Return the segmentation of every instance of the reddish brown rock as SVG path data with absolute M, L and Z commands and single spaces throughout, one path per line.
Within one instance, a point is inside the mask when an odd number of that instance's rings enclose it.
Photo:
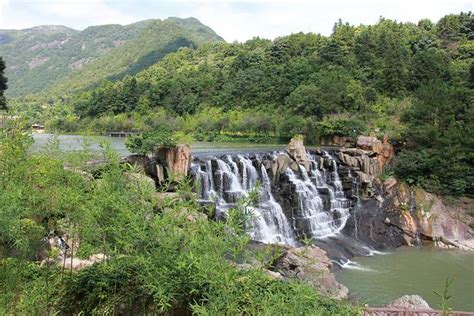
M 356 145 L 357 147 L 365 150 L 372 151 L 374 147 L 381 143 L 376 137 L 368 136 L 362 136 L 362 135 L 357 138 Z
M 373 151 L 377 154 L 377 158 L 380 170 L 384 170 L 383 169 L 393 158 L 395 154 L 394 148 L 393 147 L 389 142 L 388 137 L 385 135 L 382 142 L 377 144 L 373 147 Z
M 171 148 L 161 148 L 154 154 L 158 159 L 163 162 L 165 168 L 169 179 L 177 180 L 177 181 L 181 180 L 188 175 L 188 171 L 190 167 L 191 159 L 191 153 L 189 145 L 185 144 L 180 144 L 175 147 Z

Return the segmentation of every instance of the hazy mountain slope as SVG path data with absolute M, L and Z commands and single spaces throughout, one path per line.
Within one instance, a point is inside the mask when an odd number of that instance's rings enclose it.
M 148 20 L 124 26 L 118 25 L 106 25 L 89 27 L 83 31 L 78 31 L 62 26 L 43 26 L 22 30 L 0 30 L 0 56 L 3 56 L 7 64 L 7 75 L 9 79 L 9 85 L 8 96 L 14 97 L 37 93 L 51 88 L 49 92 L 61 94 L 91 86 L 104 79 L 119 79 L 128 74 L 134 74 L 159 60 L 168 53 L 175 51 L 181 47 L 190 47 L 197 46 L 204 42 L 222 40 L 214 31 L 193 18 L 186 19 L 170 18 L 166 20 Z

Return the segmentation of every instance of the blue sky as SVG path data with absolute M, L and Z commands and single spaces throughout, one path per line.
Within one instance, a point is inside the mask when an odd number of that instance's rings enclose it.
M 238 1 L 224 0 L 181 1 L 163 0 L 0 0 L 0 29 L 18 29 L 47 24 L 59 24 L 82 30 L 87 26 L 113 23 L 127 24 L 146 19 L 155 18 L 163 19 L 170 16 L 185 17 L 193 16 L 212 28 L 227 41 L 244 41 L 255 36 L 271 38 L 301 31 L 330 34 L 333 24 L 339 18 L 352 24 L 374 24 L 381 16 L 398 20 L 415 22 L 422 18 L 427 18 L 436 21 L 445 14 L 473 10 L 473 0 L 292 0 L 242 0 Z

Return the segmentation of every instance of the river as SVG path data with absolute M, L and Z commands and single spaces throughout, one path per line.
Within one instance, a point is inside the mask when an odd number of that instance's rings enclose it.
M 43 134 L 33 134 L 34 143 L 32 149 L 37 151 L 46 148 L 53 140 L 57 139 L 59 148 L 64 151 L 73 151 L 82 150 L 85 144 L 93 152 L 100 152 L 102 149 L 100 144 L 105 141 L 109 143 L 111 148 L 121 156 L 126 156 L 131 154 L 127 149 L 125 145 L 125 138 L 102 136 L 61 135 Z M 232 154 L 243 152 L 247 153 L 252 152 L 259 152 L 283 149 L 285 145 L 271 144 L 240 143 L 225 143 L 203 142 L 193 142 L 191 145 L 191 150 L 194 155 L 200 156 L 213 155 L 221 153 Z
M 439 299 L 433 291 L 443 292 L 446 278 L 454 279 L 449 294 L 453 296 L 448 305 L 455 310 L 474 311 L 474 253 L 455 250 L 447 250 L 431 247 L 401 247 L 384 255 L 378 254 L 368 257 L 360 257 L 351 259 L 354 263 L 336 273 L 337 280 L 348 287 L 353 297 L 361 303 L 367 303 L 371 306 L 380 307 L 406 294 L 417 294 L 424 298 L 432 308 L 438 309 Z

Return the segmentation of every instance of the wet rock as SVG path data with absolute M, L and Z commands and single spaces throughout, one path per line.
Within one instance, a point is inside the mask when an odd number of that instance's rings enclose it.
M 400 308 L 417 309 L 431 309 L 429 305 L 423 298 L 418 295 L 405 295 L 401 297 L 386 305 L 386 307 Z
M 287 249 L 281 257 L 277 261 L 275 265 L 277 271 L 285 278 L 293 278 L 307 282 L 319 290 L 324 295 L 338 299 L 343 299 L 347 297 L 348 293 L 348 289 L 343 285 L 337 282 L 331 271 L 332 264 L 325 251 L 316 246 L 312 245 L 307 247 L 291 248 Z
M 289 157 L 288 155 L 284 154 L 280 154 L 279 157 L 278 155 L 272 165 L 271 169 L 274 183 L 278 183 L 280 180 L 281 175 L 283 174 L 288 167 L 294 171 L 297 172 L 299 168 L 296 162 Z

